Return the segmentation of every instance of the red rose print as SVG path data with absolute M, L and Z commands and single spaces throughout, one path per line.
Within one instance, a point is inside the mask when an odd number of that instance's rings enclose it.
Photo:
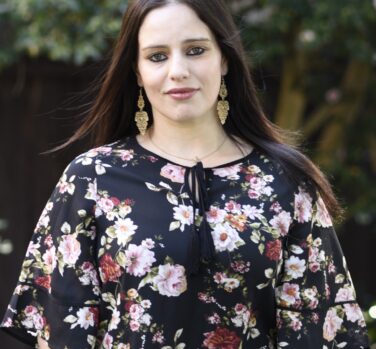
M 38 277 L 35 281 L 36 284 L 47 289 L 49 292 L 51 288 L 50 282 L 51 284 L 51 277 L 49 274 L 48 276 L 40 277 Z
M 274 261 L 275 261 L 279 260 L 280 256 L 281 248 L 281 241 L 279 240 L 275 240 L 271 241 L 268 241 L 266 244 L 266 256 L 270 259 Z
M 119 265 L 112 259 L 111 255 L 107 254 L 101 258 L 100 263 L 100 267 L 101 277 L 104 283 L 105 283 L 109 281 L 115 281 L 120 277 L 122 273 Z
M 130 309 L 133 304 L 136 304 L 132 301 L 127 301 L 124 306 L 125 309 L 128 313 Z
M 203 346 L 209 349 L 238 349 L 240 343 L 240 339 L 235 332 L 231 331 L 226 328 L 222 328 L 218 327 L 215 331 L 204 333 L 206 337 L 204 341 Z
M 93 314 L 94 322 L 96 324 L 98 323 L 99 315 L 99 309 L 96 307 L 90 307 L 89 310 L 89 312 Z
M 119 205 L 120 201 L 118 198 L 114 197 L 110 197 L 110 199 L 115 206 Z

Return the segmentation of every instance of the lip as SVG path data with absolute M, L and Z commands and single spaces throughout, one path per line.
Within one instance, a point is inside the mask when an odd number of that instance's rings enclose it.
M 191 98 L 198 90 L 199 89 L 189 88 L 173 88 L 175 89 L 171 89 L 166 93 L 168 94 L 173 98 L 179 100 L 183 100 Z

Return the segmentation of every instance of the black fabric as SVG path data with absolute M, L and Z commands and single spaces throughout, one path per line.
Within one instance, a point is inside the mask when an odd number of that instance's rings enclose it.
M 1 326 L 28 344 L 34 345 L 36 335 L 42 336 L 52 349 L 84 349 L 89 348 L 122 349 L 154 349 L 185 348 L 190 349 L 341 348 L 365 348 L 369 346 L 363 315 L 357 303 L 350 275 L 330 218 L 321 197 L 307 189 L 303 183 L 297 185 L 291 182 L 279 165 L 257 149 L 240 159 L 212 168 L 204 168 L 201 162 L 191 167 L 181 166 L 151 152 L 139 145 L 136 138 L 131 137 L 85 152 L 72 161 L 62 175 L 37 224 L 26 254 L 19 280 Z

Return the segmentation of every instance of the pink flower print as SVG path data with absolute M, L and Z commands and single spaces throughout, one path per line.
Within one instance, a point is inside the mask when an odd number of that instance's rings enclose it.
M 168 263 L 164 265 L 159 265 L 158 271 L 158 275 L 153 279 L 153 283 L 157 289 L 160 294 L 170 297 L 172 296 L 175 297 L 186 291 L 187 287 L 187 282 L 185 274 L 185 270 L 183 266 L 179 265 L 172 265 Z
M 184 183 L 185 168 L 180 166 L 171 164 L 166 164 L 168 165 L 163 166 L 160 173 L 161 175 L 162 176 L 172 181 L 173 182 L 180 183 Z
M 235 180 L 240 178 L 238 174 L 240 171 L 241 170 L 241 166 L 239 164 L 235 165 L 221 168 L 217 168 L 213 169 L 213 174 L 223 178 L 226 177 L 226 178 L 231 180 Z
M 282 287 L 278 287 L 276 290 L 277 298 L 280 304 L 284 306 L 289 306 L 294 305 L 299 299 L 300 301 L 300 292 L 299 285 L 291 283 L 284 283 Z
M 154 252 L 149 250 L 146 246 L 138 246 L 134 244 L 130 244 L 125 252 L 127 262 L 126 263 L 127 267 L 126 268 L 127 273 L 136 276 L 142 276 L 149 272 L 152 264 L 156 261 Z
M 291 222 L 292 224 L 292 219 L 290 213 L 291 212 L 282 211 L 281 212 L 274 216 L 270 221 L 271 226 L 277 230 L 281 236 L 286 236 L 288 232 Z
M 222 223 L 226 215 L 226 211 L 217 207 L 213 206 L 210 206 L 210 210 L 206 213 L 207 221 L 209 223 L 215 224 Z
M 81 253 L 81 246 L 74 233 L 71 235 L 63 235 L 61 238 L 60 245 L 59 243 L 58 251 L 62 254 L 64 263 L 70 265 L 74 265 L 77 261 Z
M 337 332 L 341 327 L 343 320 L 337 314 L 336 309 L 332 308 L 327 311 L 323 327 L 323 338 L 330 342 L 334 339 L 337 333 Z
M 308 222 L 311 219 L 312 215 L 312 200 L 311 196 L 300 187 L 299 188 L 299 192 L 298 194 L 294 194 L 295 197 L 294 202 L 294 219 L 295 219 L 300 223 Z
M 317 210 L 316 212 L 315 219 L 318 226 L 325 227 L 330 227 L 332 226 L 332 222 L 331 218 L 321 197 L 319 197 L 316 203 Z

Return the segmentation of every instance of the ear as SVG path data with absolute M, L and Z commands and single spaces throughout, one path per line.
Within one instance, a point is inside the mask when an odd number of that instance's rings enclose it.
M 222 55 L 221 66 L 221 75 L 224 76 L 227 74 L 228 70 L 228 66 L 227 59 L 223 56 Z

